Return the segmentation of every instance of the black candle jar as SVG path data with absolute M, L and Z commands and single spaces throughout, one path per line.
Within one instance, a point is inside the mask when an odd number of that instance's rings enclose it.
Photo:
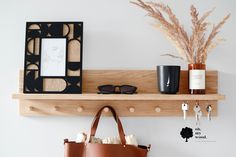
M 170 65 L 160 65 L 162 66 L 157 66 L 157 70 L 158 86 L 159 91 L 164 94 L 175 94 L 177 93 L 179 89 L 180 71 L 181 67 L 180 66 Z

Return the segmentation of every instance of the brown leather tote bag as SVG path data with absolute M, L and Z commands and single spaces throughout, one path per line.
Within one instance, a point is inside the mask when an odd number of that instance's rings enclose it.
M 65 157 L 146 157 L 147 153 L 150 149 L 150 147 L 144 146 L 139 145 L 138 147 L 131 145 L 127 145 L 126 143 L 125 136 L 121 122 L 114 109 L 110 106 L 104 106 L 99 110 L 94 119 L 91 128 L 90 135 L 86 142 L 82 143 L 76 143 L 73 141 L 68 141 L 67 138 L 64 142 L 65 150 Z M 109 108 L 117 124 L 118 128 L 119 135 L 121 142 L 121 144 L 106 144 L 90 143 L 91 139 L 91 137 L 95 135 L 97 128 L 103 109 L 107 107 L 108 108 Z

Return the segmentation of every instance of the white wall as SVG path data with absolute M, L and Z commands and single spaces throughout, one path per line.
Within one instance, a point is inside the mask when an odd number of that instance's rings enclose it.
M 84 68 L 89 69 L 155 69 L 155 66 L 161 64 L 181 64 L 184 68 L 187 64 L 176 60 L 168 58 L 160 57 L 160 54 L 168 52 L 176 52 L 169 42 L 155 29 L 149 24 L 153 22 L 150 18 L 144 16 L 145 13 L 140 9 L 131 5 L 128 0 L 37 0 L 0 0 L 0 18 L 1 22 L 0 27 L 0 69 L 1 73 L 0 90 L 0 157 L 63 157 L 63 138 L 74 138 L 77 132 L 82 131 L 88 132 L 92 118 L 88 117 L 23 117 L 18 115 L 18 102 L 11 99 L 11 94 L 18 91 L 18 71 L 23 68 L 24 52 L 25 26 L 25 21 L 84 21 Z M 212 156 L 216 157 L 229 156 L 236 156 L 235 146 L 236 140 L 236 108 L 235 104 L 236 74 L 235 68 L 236 64 L 235 60 L 236 54 L 235 24 L 236 24 L 235 12 L 236 1 L 232 0 L 197 0 L 199 1 L 191 0 L 166 0 L 181 19 L 188 29 L 189 27 L 189 8 L 190 4 L 194 3 L 201 12 L 215 6 L 216 9 L 210 20 L 216 22 L 222 18 L 226 13 L 231 12 L 232 16 L 221 32 L 221 36 L 228 40 L 215 49 L 214 53 L 210 54 L 207 66 L 211 69 L 216 69 L 220 71 L 219 86 L 219 93 L 226 94 L 227 99 L 219 104 L 219 116 L 208 123 L 207 119 L 202 120 L 201 127 L 209 137 L 217 142 L 196 142 L 193 138 L 189 143 L 185 143 L 179 135 L 180 128 L 187 126 L 194 127 L 194 119 L 192 118 L 185 122 L 179 117 L 172 118 L 168 117 L 156 118 L 122 118 L 126 133 L 137 135 L 140 143 L 147 144 L 152 143 L 152 150 L 149 155 L 152 157 L 158 156 L 163 157 L 174 157 L 178 156 L 185 157 L 193 156 L 191 157 Z M 98 135 L 102 136 L 116 134 L 115 126 L 110 118 L 106 118 L 102 121 Z

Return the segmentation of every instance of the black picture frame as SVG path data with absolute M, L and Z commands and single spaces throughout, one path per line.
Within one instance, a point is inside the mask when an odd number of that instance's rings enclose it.
M 78 94 L 82 93 L 82 70 L 83 32 L 83 22 L 27 22 L 26 25 L 25 53 L 24 68 L 24 78 L 23 93 L 57 93 Z M 45 43 L 51 41 L 55 42 L 57 41 L 62 48 L 59 49 L 61 54 L 63 54 L 61 49 L 66 51 L 63 57 L 59 56 L 60 61 L 65 57 L 65 61 L 58 65 L 65 65 L 65 70 L 64 74 L 60 75 L 52 76 L 42 75 L 42 51 L 42 39 Z M 73 44 L 78 45 L 77 47 L 73 49 Z M 65 47 L 64 45 L 59 43 L 65 43 Z M 57 69 L 52 71 L 57 72 Z M 53 85 L 54 84 L 54 88 L 51 88 Z

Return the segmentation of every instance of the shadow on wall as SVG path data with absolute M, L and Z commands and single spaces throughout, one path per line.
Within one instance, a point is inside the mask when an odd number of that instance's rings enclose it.
M 151 156 L 149 157 L 155 157 L 156 155 L 162 157 L 160 156 L 177 157 L 189 157 L 193 155 L 194 154 L 189 154 L 189 153 L 184 150 L 186 149 L 177 149 L 177 147 L 171 147 L 170 145 L 166 145 L 162 144 L 157 146 L 156 145 L 152 145 L 152 150 L 151 150 L 149 155 Z M 156 147 L 158 150 L 153 151 Z
M 231 96 L 235 95 L 234 90 L 235 92 L 236 86 L 236 73 L 228 73 L 219 71 L 218 77 L 219 75 L 218 82 L 218 87 L 219 91 L 218 92 L 222 94 L 225 94 L 227 97 L 226 101 L 228 98 L 232 98 Z
M 223 105 L 219 105 L 221 113 L 227 113 L 227 116 L 233 116 L 235 115 L 234 111 L 236 110 L 235 100 L 236 78 L 236 74 L 234 73 L 223 72 L 219 72 L 219 79 L 218 85 L 219 93 L 222 94 L 226 95 L 226 99 L 222 102 L 219 103 Z M 227 104 L 227 108 L 224 107 L 224 103 L 225 104 Z M 224 110 L 228 110 L 226 112 L 222 111 Z

